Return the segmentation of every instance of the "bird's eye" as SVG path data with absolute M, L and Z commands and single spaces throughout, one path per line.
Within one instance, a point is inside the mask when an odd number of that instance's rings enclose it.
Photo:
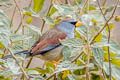
M 74 25 L 78 22 L 69 22 Z

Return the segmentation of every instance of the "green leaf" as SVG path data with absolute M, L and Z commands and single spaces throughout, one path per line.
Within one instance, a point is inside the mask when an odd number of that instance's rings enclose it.
M 112 70 L 112 75 L 116 80 L 120 80 L 120 75 L 119 77 L 120 72 L 120 68 L 116 67 L 118 66 L 112 65 L 111 64 Z M 109 75 L 109 63 L 105 62 L 104 63 L 104 67 L 103 67 L 107 75 Z
M 27 74 L 32 75 L 30 74 L 34 75 L 37 74 L 35 75 L 39 74 L 39 72 L 35 70 L 29 70 L 28 69 Z
M 96 10 L 97 6 L 96 4 L 90 4 L 89 6 L 89 10 Z
M 114 58 L 113 57 L 111 63 L 115 65 L 120 68 L 120 59 Z
M 120 22 L 120 16 L 115 16 L 115 21 Z
M 57 65 L 55 73 L 67 70 L 71 70 L 82 69 L 86 67 L 87 66 L 77 66 L 77 65 L 72 63 L 69 61 L 65 61 L 61 62 L 61 63 Z M 88 67 L 92 67 L 94 65 L 91 64 L 89 65 L 88 66 Z
M 62 53 L 64 57 L 65 60 L 69 60 L 71 55 L 71 49 L 69 47 L 65 46 L 62 51 Z
M 0 80 L 13 80 L 9 78 L 4 75 L 0 75 Z
M 110 52 L 111 50 L 112 52 L 117 54 L 120 55 L 120 48 L 118 44 L 114 41 L 111 39 L 110 40 L 110 45 L 109 43 L 110 48 Z M 102 41 L 100 42 L 105 43 L 107 44 L 108 40 L 105 36 L 104 36 Z
M 76 64 L 72 63 L 69 61 L 64 61 L 59 64 L 57 66 L 54 72 L 49 76 L 47 77 L 49 77 L 54 74 L 57 73 L 68 70 L 72 70 L 83 69 L 86 67 L 86 65 L 81 66 L 77 66 Z M 94 65 L 91 64 L 87 65 L 89 67 L 94 67 L 92 66 Z
M 50 11 L 49 14 L 50 16 L 56 12 L 57 10 L 57 9 L 53 7 Z
M 115 65 L 120 68 L 120 59 L 118 57 L 117 59 L 117 54 L 110 52 L 111 59 L 111 63 Z M 109 59 L 108 52 L 106 53 L 104 53 L 104 61 L 109 62 Z
M 110 30 L 111 30 L 116 26 L 112 23 L 109 24 Z M 108 28 L 108 26 L 106 26 L 106 30 L 109 31 Z
M 45 0 L 33 0 L 34 5 L 33 3 L 33 9 L 35 12 L 39 12 L 42 8 L 44 4 Z
M 16 64 L 14 60 L 9 58 L 8 60 L 7 58 L 7 62 L 5 64 L 8 69 L 10 69 L 10 70 L 13 74 L 17 75 L 21 73 L 19 70 L 20 69 Z
M 5 26 L 3 27 L 9 28 L 11 23 L 8 17 L 3 10 L 0 9 L 0 25 Z
M 9 29 L 10 25 L 10 22 L 7 16 L 6 17 L 6 13 L 5 15 L 4 13 L 0 8 L 0 46 L 3 47 L 3 46 L 7 48 L 8 48 L 8 44 L 10 43 L 10 38 L 9 37 L 10 33 L 11 33 Z
M 0 35 L 0 41 L 2 44 L 3 45 L 7 48 L 8 48 L 8 44 L 11 42 L 9 37 L 7 36 L 9 35 L 1 34 Z
M 28 7 L 24 8 L 23 9 L 23 14 L 29 16 L 39 17 L 41 15 L 39 14 L 31 9 L 32 8 L 26 8 Z
M 38 72 L 42 74 L 44 74 L 50 72 L 46 69 L 38 68 L 30 68 L 26 69 L 26 71 L 33 70 Z
M 54 23 L 53 19 L 49 17 L 45 17 L 44 20 L 48 23 L 53 25 Z
M 83 1 L 84 0 L 76 0 L 80 5 Z
M 69 80 L 76 80 L 75 76 L 71 75 L 73 74 L 68 74 L 67 76 Z
M 94 57 L 97 62 L 98 62 L 99 66 L 103 67 L 103 65 L 104 53 L 102 49 L 100 48 L 92 48 L 93 54 Z
M 32 22 L 32 17 L 30 17 L 26 19 L 26 23 L 29 24 Z
M 64 57 L 65 60 L 70 60 L 74 58 L 74 57 L 78 55 L 78 52 L 79 54 L 82 50 L 81 49 L 83 48 L 77 48 L 65 46 L 62 51 L 62 53 Z
M 76 28 L 76 31 L 81 35 L 85 37 L 86 37 L 86 27 L 84 26 L 80 26 L 82 27 Z
M 10 38 L 12 42 L 17 42 L 18 41 L 25 40 L 26 39 L 24 35 L 15 34 L 11 34 Z
M 96 38 L 94 41 L 96 42 L 100 42 L 102 39 L 102 33 L 100 33 Z
M 76 32 L 82 36 L 82 37 L 86 39 L 84 40 L 87 40 L 86 30 L 86 26 L 81 26 L 76 28 Z M 91 34 L 90 27 L 88 33 L 89 39 L 92 39 L 92 35 Z
M 109 12 L 111 12 L 114 8 L 114 6 L 110 6 L 112 7 L 109 7 L 105 10 L 104 15 L 105 15 Z
M 0 3 L 0 5 L 3 5 L 10 1 L 11 0 L 1 0 Z
M 72 7 L 71 7 L 67 5 L 54 5 L 54 6 L 62 16 L 70 14 L 74 13 L 73 12 L 73 11 Z
M 29 80 L 46 80 L 41 76 L 34 76 L 34 77 Z
M 48 72 L 53 72 L 55 68 L 54 64 L 50 62 L 46 62 L 46 68 L 50 71 Z
M 27 27 L 41 35 L 40 29 L 33 25 L 29 24 L 28 23 Z
M 83 43 L 81 39 L 79 38 L 72 38 L 74 39 L 69 39 L 61 40 L 61 42 L 64 46 L 75 47 L 83 47 L 82 43 Z

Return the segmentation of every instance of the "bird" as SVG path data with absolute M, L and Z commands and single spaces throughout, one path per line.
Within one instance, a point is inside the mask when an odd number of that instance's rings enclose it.
M 60 22 L 56 24 L 50 29 L 44 33 L 43 34 L 40 38 L 41 39 L 37 40 L 29 50 L 26 50 L 15 53 L 15 55 L 18 54 L 18 55 L 22 54 L 26 54 L 27 57 L 32 56 L 34 56 L 47 61 L 60 61 L 58 60 L 62 59 L 63 55 L 62 54 L 62 50 L 64 46 L 60 43 L 60 40 L 68 39 L 73 38 L 75 38 L 74 32 L 75 28 L 81 26 L 82 24 L 81 22 L 73 19 L 68 19 L 70 20 L 63 20 Z M 6 58 L 8 57 L 3 57 Z

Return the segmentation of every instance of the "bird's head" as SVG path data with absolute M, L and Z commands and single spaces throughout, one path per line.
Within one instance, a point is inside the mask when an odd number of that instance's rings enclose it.
M 69 20 L 64 20 L 60 22 L 58 28 L 64 32 L 66 33 L 69 38 L 74 38 L 74 31 L 75 27 L 78 27 L 83 25 L 82 22 L 71 19 Z
M 74 27 L 79 27 L 83 25 L 83 23 L 79 21 L 72 19 L 68 19 L 70 20 L 64 20 L 59 23 L 59 28 L 63 31 L 71 31 L 72 29 L 72 31 L 76 28 Z

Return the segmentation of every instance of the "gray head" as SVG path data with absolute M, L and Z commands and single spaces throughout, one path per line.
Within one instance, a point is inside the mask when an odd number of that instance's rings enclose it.
M 78 22 L 75 20 L 71 19 L 69 20 L 65 20 L 61 21 L 58 25 L 60 26 L 58 28 L 67 34 L 68 38 L 74 38 L 74 30 L 76 26 L 74 25 Z

